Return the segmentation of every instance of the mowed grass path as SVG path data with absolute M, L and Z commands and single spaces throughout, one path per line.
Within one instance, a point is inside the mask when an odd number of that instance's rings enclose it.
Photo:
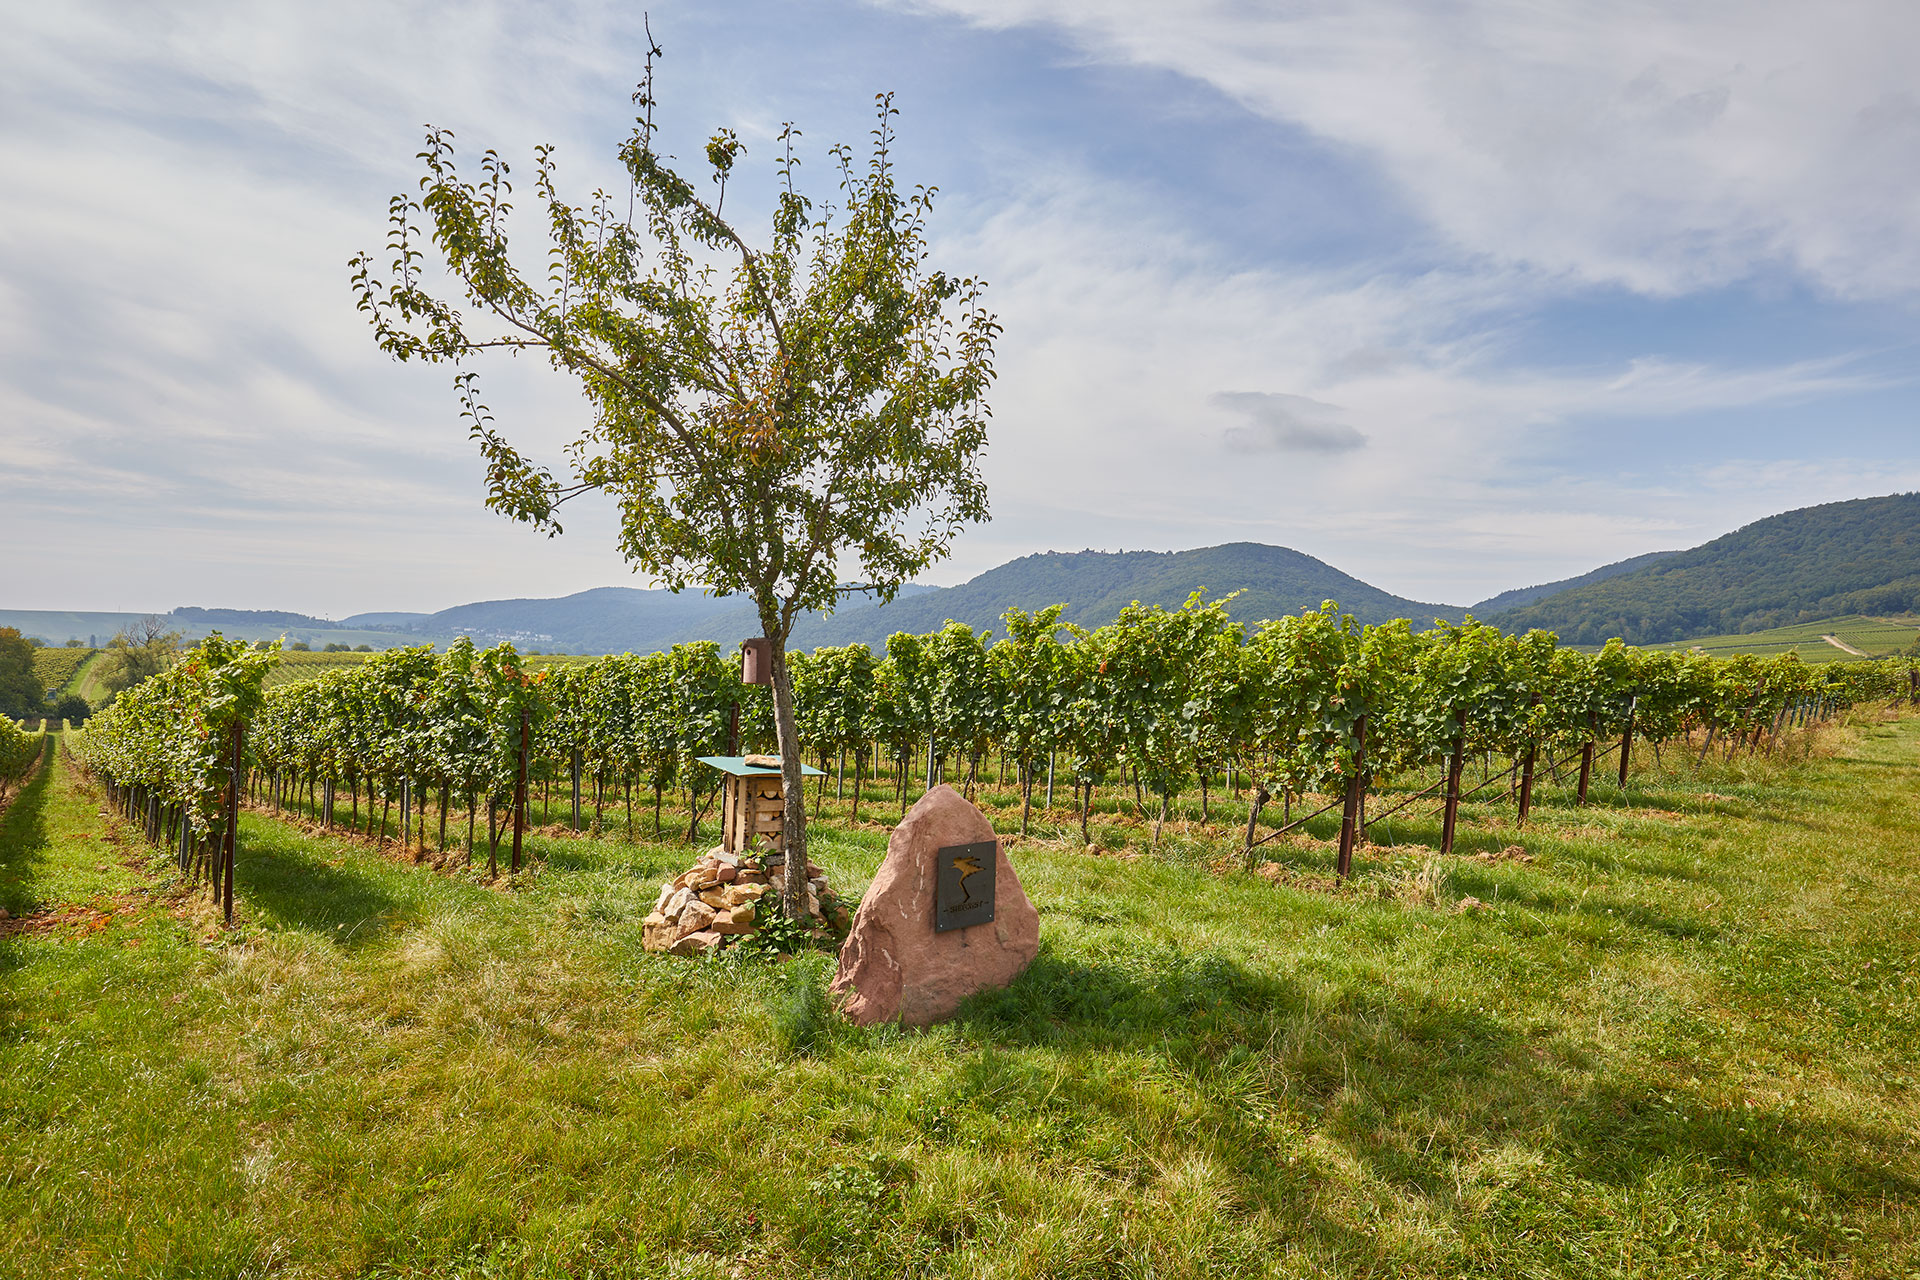
M 640 949 L 640 922 L 685 846 L 536 841 L 540 869 L 500 888 L 392 862 L 369 849 L 249 816 L 238 870 L 242 929 L 225 935 L 65 766 L 45 771 L 0 821 L 0 904 L 16 917 L 65 906 L 64 921 L 0 940 L 0 1274 L 24 1276 L 1674 1276 L 1910 1276 L 1920 1264 L 1920 939 L 1920 720 L 1863 724 L 1835 756 L 1801 767 L 1637 783 L 1583 810 L 1547 807 L 1524 834 L 1487 812 L 1469 829 L 1468 854 L 1522 844 L 1534 862 L 1423 859 L 1419 822 L 1382 830 L 1358 889 L 1335 897 L 1208 870 L 1207 848 L 1188 843 L 1133 861 L 1028 843 L 1013 856 L 1044 923 L 1042 957 L 1021 981 L 928 1033 L 847 1029 L 823 1012 L 827 957 L 775 967 L 653 958 Z M 883 853 L 883 833 L 820 831 L 818 858 L 841 886 L 862 887 Z M 1281 850 L 1317 874 L 1330 853 Z

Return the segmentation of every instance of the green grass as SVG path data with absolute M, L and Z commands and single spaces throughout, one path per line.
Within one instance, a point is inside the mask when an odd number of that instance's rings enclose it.
M 1235 806 L 1173 827 L 1157 853 L 1092 857 L 1067 838 L 1016 844 L 1011 855 L 1042 916 L 1042 955 L 1022 979 L 927 1033 L 846 1028 L 825 1009 L 826 956 L 775 967 L 662 959 L 641 951 L 640 922 L 684 845 L 539 839 L 539 869 L 497 888 L 393 861 L 363 846 L 249 816 L 238 870 L 242 928 L 224 935 L 65 768 L 44 773 L 0 821 L 0 901 L 11 913 L 92 903 L 88 920 L 0 942 L 0 1274 L 27 1276 L 1461 1276 L 1909 1276 L 1918 1265 L 1920 956 L 1910 921 L 1920 877 L 1920 721 L 1868 721 L 1827 756 L 1796 766 L 1745 760 L 1599 790 L 1584 810 L 1553 789 L 1524 833 L 1496 807 L 1469 808 L 1461 858 L 1437 859 L 1426 819 L 1377 824 L 1352 890 L 1309 893 L 1210 868 L 1232 849 Z M 884 830 L 819 827 L 816 854 L 836 883 L 858 890 L 883 855 Z M 1139 854 L 1151 829 L 1110 808 L 1094 819 L 1099 843 Z M 1328 875 L 1333 852 L 1319 839 L 1278 849 L 1302 878 Z M 1534 862 L 1475 860 L 1518 843 Z
M 109 692 L 101 681 L 105 668 L 108 650 L 94 650 L 90 658 L 78 668 L 64 691 L 77 694 L 93 706 L 97 707 L 104 703 Z
M 1920 619 L 1872 617 L 1849 615 L 1816 622 L 1733 635 L 1703 637 L 1651 646 L 1663 649 L 1696 649 L 1719 658 L 1740 652 L 1768 656 L 1796 650 L 1806 662 L 1856 661 L 1861 659 L 1825 641 L 1822 636 L 1831 635 L 1872 657 L 1883 657 L 1900 652 L 1920 637 Z

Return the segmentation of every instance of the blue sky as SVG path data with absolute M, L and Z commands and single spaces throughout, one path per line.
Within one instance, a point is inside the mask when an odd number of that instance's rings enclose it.
M 1300 4 L 879 0 L 874 3 L 653 5 L 664 124 L 684 155 L 721 124 L 738 130 L 760 175 L 728 196 L 743 219 L 770 177 L 771 135 L 788 118 L 803 128 L 818 181 L 829 142 L 863 140 L 875 91 L 898 93 L 903 176 L 942 187 L 934 228 L 940 265 L 985 276 L 1004 326 L 987 469 L 995 519 L 965 533 L 929 580 L 950 583 L 1036 549 L 1173 549 L 1246 539 L 1293 546 L 1404 596 L 1459 604 L 1653 549 L 1688 546 L 1783 508 L 1920 487 L 1920 107 L 1905 60 L 1920 43 L 1920 10 L 1907 3 L 1536 4 L 1416 0 Z M 444 372 L 390 364 L 353 310 L 345 260 L 381 243 L 386 196 L 411 184 L 423 123 L 451 126 L 465 148 L 497 147 L 528 173 L 535 143 L 552 141 L 574 192 L 610 185 L 643 49 L 638 8 L 590 3 L 33 5 L 5 0 L 0 77 L 0 491 L 8 495 L 0 600 L 14 608 L 164 609 L 183 604 L 292 609 L 335 616 L 634 582 L 614 553 L 610 512 L 587 507 L 554 542 L 490 516 Z M 499 423 L 553 457 L 583 419 L 579 399 L 545 367 L 481 365 Z

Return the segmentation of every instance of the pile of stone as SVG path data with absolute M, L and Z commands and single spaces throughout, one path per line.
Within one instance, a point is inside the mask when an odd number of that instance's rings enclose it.
M 686 956 L 709 955 L 756 933 L 768 914 L 776 910 L 786 863 L 781 853 L 735 854 L 717 846 L 663 887 L 653 912 L 643 922 L 643 944 L 647 950 Z M 848 911 L 828 884 L 821 868 L 808 862 L 807 929 L 817 940 L 828 941 L 847 932 L 850 922 Z

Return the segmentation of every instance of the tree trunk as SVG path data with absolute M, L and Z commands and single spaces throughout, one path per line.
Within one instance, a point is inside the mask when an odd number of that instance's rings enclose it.
M 783 780 L 783 838 L 785 865 L 781 885 L 781 900 L 788 919 L 801 922 L 806 918 L 807 878 L 807 846 L 805 801 L 801 753 L 789 671 L 785 651 L 786 635 L 776 625 L 777 611 L 762 603 L 761 616 L 771 654 L 771 688 L 776 735 Z

